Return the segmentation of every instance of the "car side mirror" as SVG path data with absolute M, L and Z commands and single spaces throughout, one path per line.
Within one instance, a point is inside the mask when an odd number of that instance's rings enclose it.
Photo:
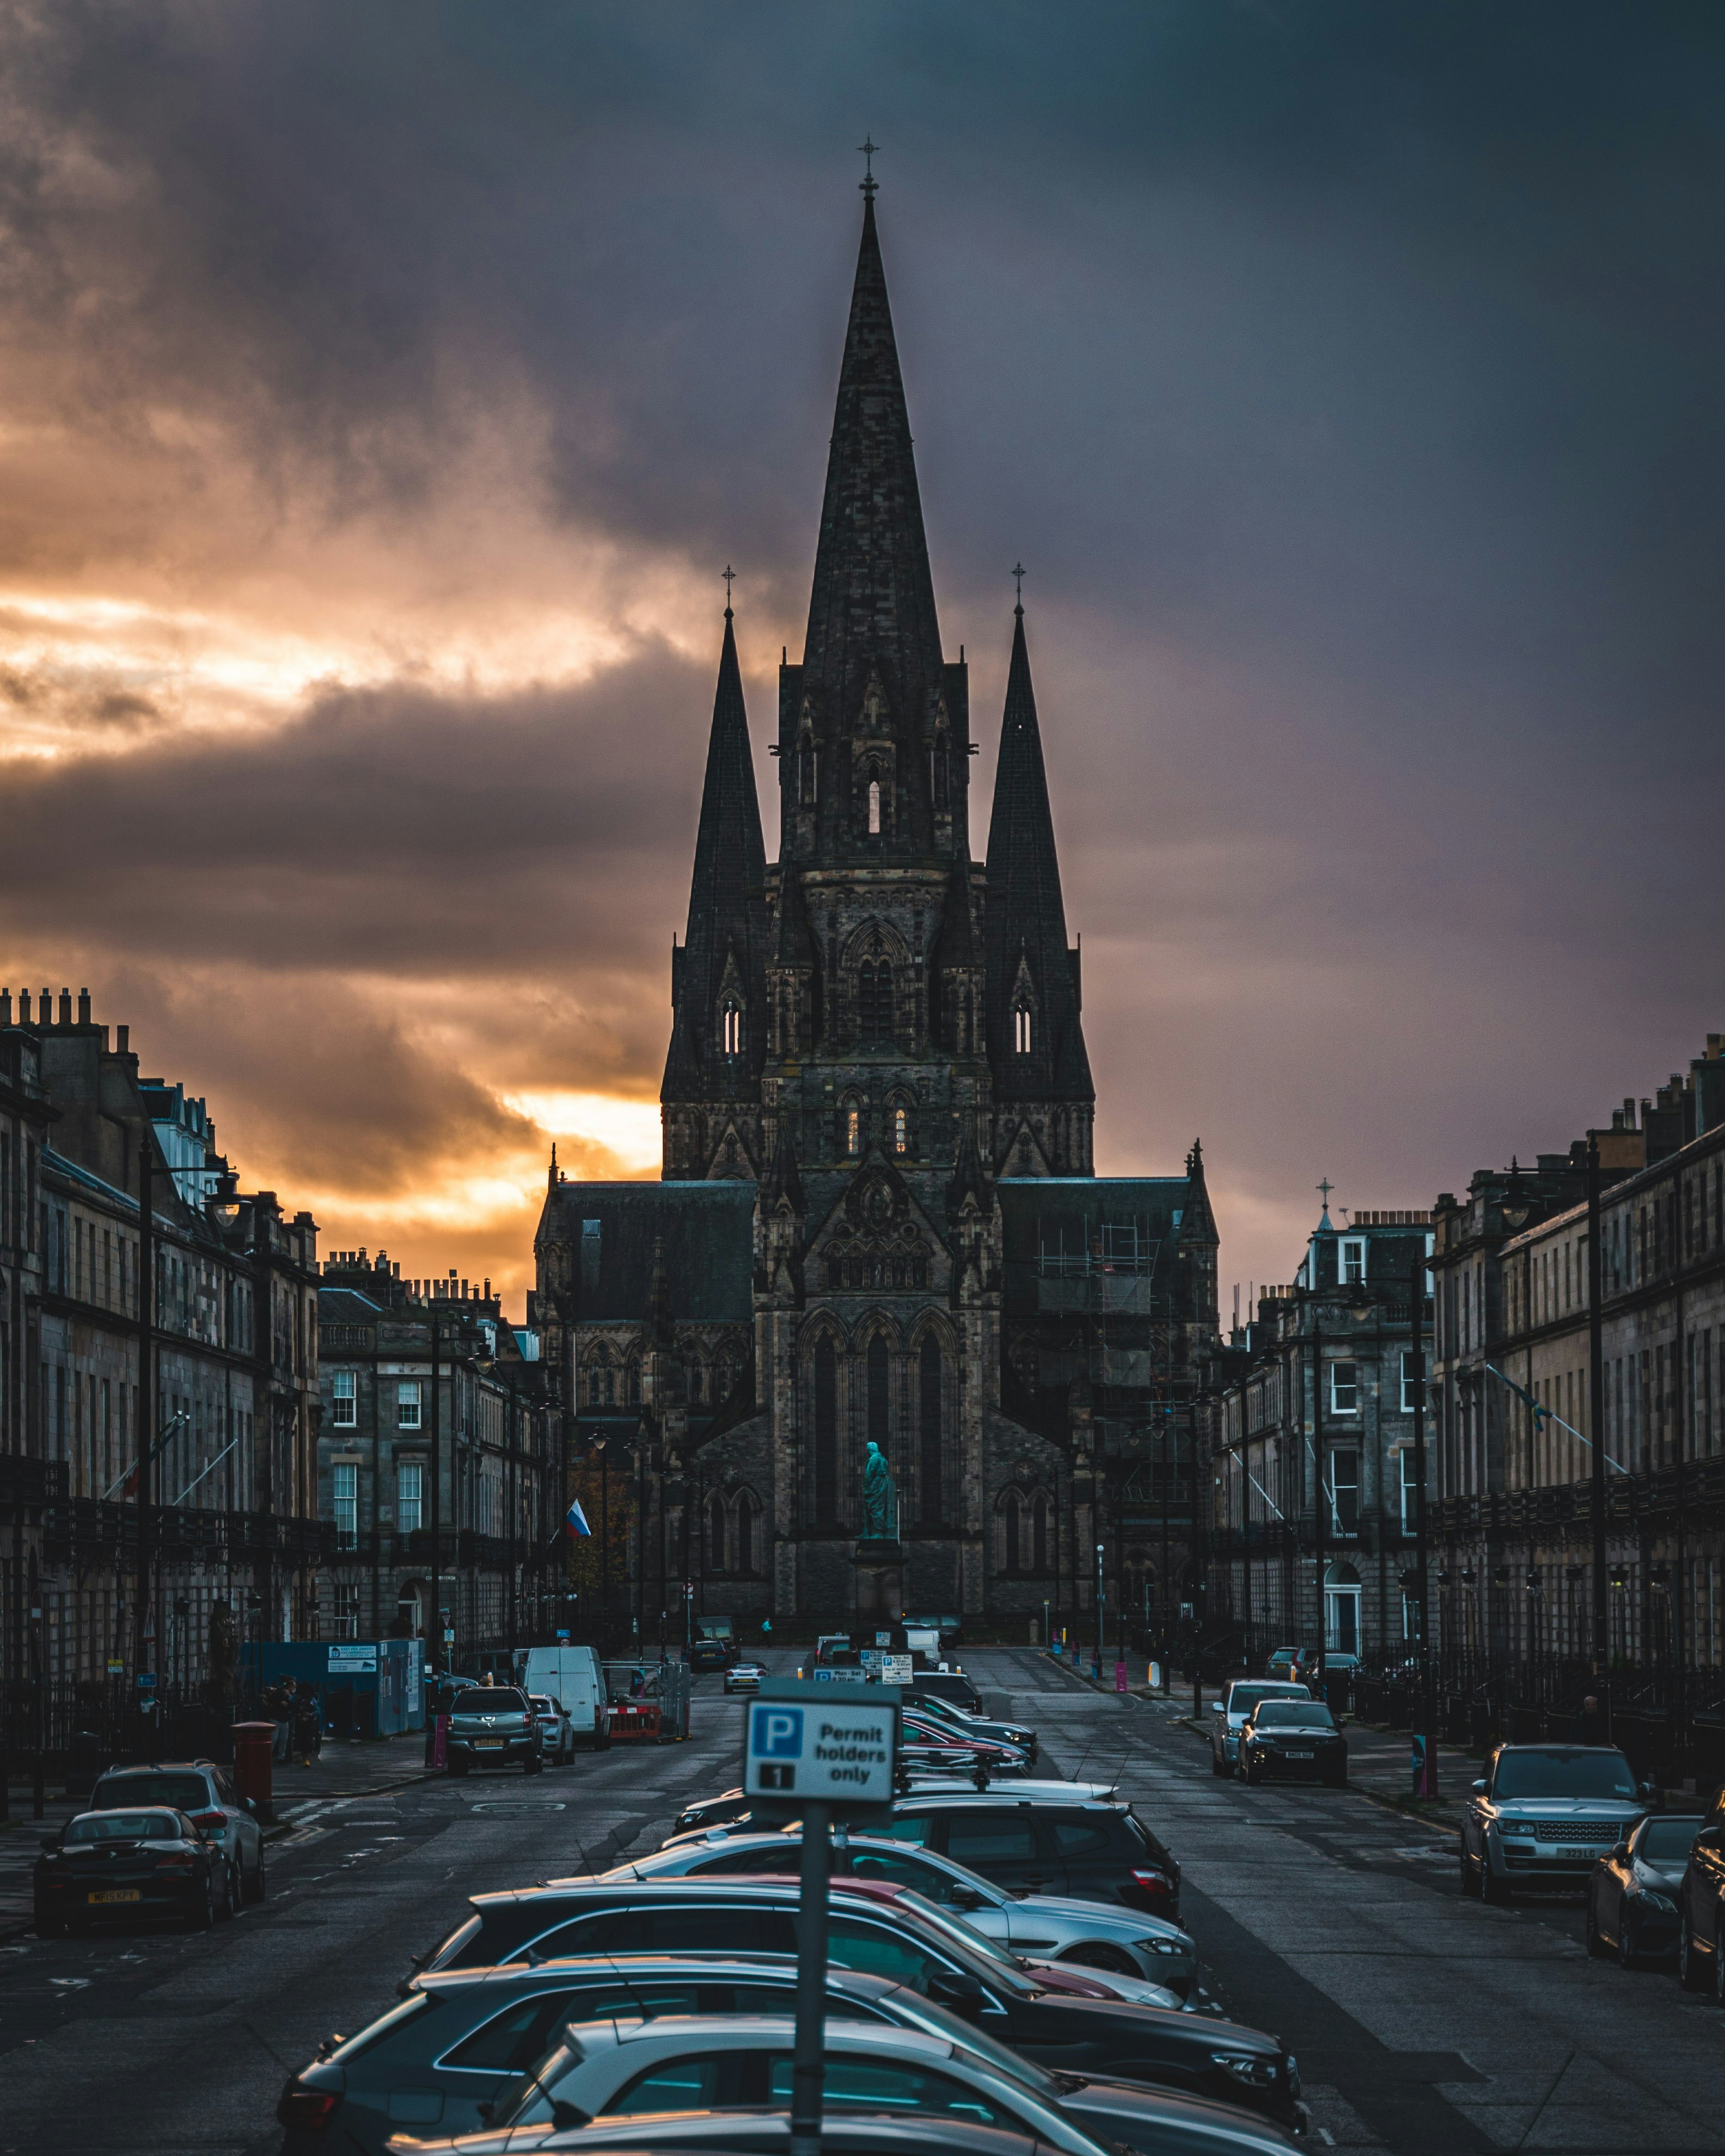
M 1476 1779 L 1471 1784 L 1473 1794 L 1484 1794 L 1487 1789 L 1487 1782 L 1483 1779 Z
M 958 1908 L 973 1911 L 984 1906 L 983 1897 L 973 1890 L 968 1887 L 955 1885 L 952 1891 L 951 1898 L 952 1906 Z
M 965 1971 L 935 1970 L 927 1979 L 927 1994 L 932 2003 L 942 2005 L 963 2017 L 974 2019 L 982 2013 L 984 1999 L 983 1988 L 978 1978 Z

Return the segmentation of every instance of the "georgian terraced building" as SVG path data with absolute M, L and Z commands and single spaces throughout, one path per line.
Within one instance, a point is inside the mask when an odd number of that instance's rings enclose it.
M 1216 1234 L 1197 1147 L 1168 1178 L 1097 1178 L 1078 951 L 1069 939 L 1023 608 L 1016 610 L 986 858 L 972 857 L 968 669 L 942 646 L 870 186 L 844 352 L 803 657 L 780 666 L 776 733 L 779 858 L 767 860 L 732 614 L 727 606 L 685 941 L 674 954 L 671 1035 L 663 1081 L 664 1178 L 657 1185 L 569 1182 L 552 1168 L 537 1239 L 536 1317 L 588 1446 L 601 1439 L 642 1500 L 631 1554 L 637 1607 L 649 1625 L 691 1583 L 706 1609 L 850 1620 L 896 1610 L 1024 1615 L 1089 1607 L 1097 1539 L 1113 1590 L 1137 1606 L 1153 1578 L 1183 1563 L 1191 1510 L 1193 1358 L 1214 1337 Z M 899 1490 L 897 1548 L 859 1552 L 860 1472 L 870 1440 L 888 1455 Z

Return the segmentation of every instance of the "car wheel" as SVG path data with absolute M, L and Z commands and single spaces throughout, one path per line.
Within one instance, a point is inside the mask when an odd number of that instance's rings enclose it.
M 524 1763 L 524 1773 L 527 1775 L 536 1775 L 542 1772 L 545 1763 L 542 1755 L 535 1755 L 528 1758 Z
M 249 1904 L 261 1904 L 266 1898 L 266 1882 L 265 1856 L 264 1848 L 260 1842 L 256 1865 L 249 1881 L 243 1888 L 243 1899 Z
M 242 1897 L 238 1868 L 231 1864 L 223 1866 L 223 1892 L 218 1914 L 219 1922 L 232 1921 Z
M 1699 1992 L 1707 1987 L 1707 1974 L 1702 1964 L 1702 1958 L 1697 1951 L 1692 1930 L 1686 1919 L 1680 1919 L 1678 1953 L 1678 1970 L 1681 1989 L 1689 1992 Z
M 1469 1855 L 1464 1840 L 1461 1846 L 1460 1856 L 1460 1889 L 1462 1895 L 1468 1897 L 1478 1897 L 1481 1891 L 1481 1881 L 1477 1869 Z
M 1482 1851 L 1480 1864 L 1481 1899 L 1490 1906 L 1506 1906 L 1512 1901 L 1512 1890 L 1507 1881 L 1495 1875 L 1490 1864 L 1488 1852 Z
M 1212 1775 L 1219 1779 L 1226 1774 L 1225 1763 L 1221 1754 L 1213 1748 L 1211 1763 Z
M 1122 1949 L 1106 1942 L 1092 1941 L 1082 1943 L 1058 1958 L 1063 1965 L 1091 1968 L 1103 1972 L 1136 1977 L 1140 1973 L 1129 1955 Z
M 1590 1895 L 1587 1906 L 1585 1922 L 1586 1948 L 1589 1955 L 1598 1959 L 1606 1958 L 1609 1950 L 1598 1924 L 1594 1901 Z
M 200 1900 L 189 1914 L 187 1920 L 188 1928 L 197 1932 L 208 1932 L 213 1928 L 216 1921 L 218 1903 L 213 1871 L 207 1874 L 203 1882 Z
M 1254 1788 L 1258 1786 L 1260 1778 L 1255 1764 L 1249 1758 L 1243 1760 L 1240 1770 L 1240 1777 L 1248 1787 Z
M 64 1919 L 39 1910 L 34 1917 L 33 1928 L 39 1938 L 44 1940 L 64 1937 L 68 1928 Z

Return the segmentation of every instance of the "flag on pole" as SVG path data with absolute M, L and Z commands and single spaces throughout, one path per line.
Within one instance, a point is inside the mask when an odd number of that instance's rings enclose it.
M 565 1528 L 572 1538 L 591 1537 L 592 1530 L 578 1498 L 572 1501 L 565 1518 Z

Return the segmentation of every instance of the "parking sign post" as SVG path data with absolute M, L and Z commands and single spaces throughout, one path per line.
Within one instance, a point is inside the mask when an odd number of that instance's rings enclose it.
M 835 1817 L 845 1825 L 890 1817 L 896 1779 L 901 1696 L 896 1686 L 779 1681 L 763 1684 L 749 1707 L 746 1725 L 743 1786 L 755 1815 L 764 1820 L 802 1820 L 798 1984 L 792 2090 L 790 2156 L 819 2156 L 832 1825 Z

